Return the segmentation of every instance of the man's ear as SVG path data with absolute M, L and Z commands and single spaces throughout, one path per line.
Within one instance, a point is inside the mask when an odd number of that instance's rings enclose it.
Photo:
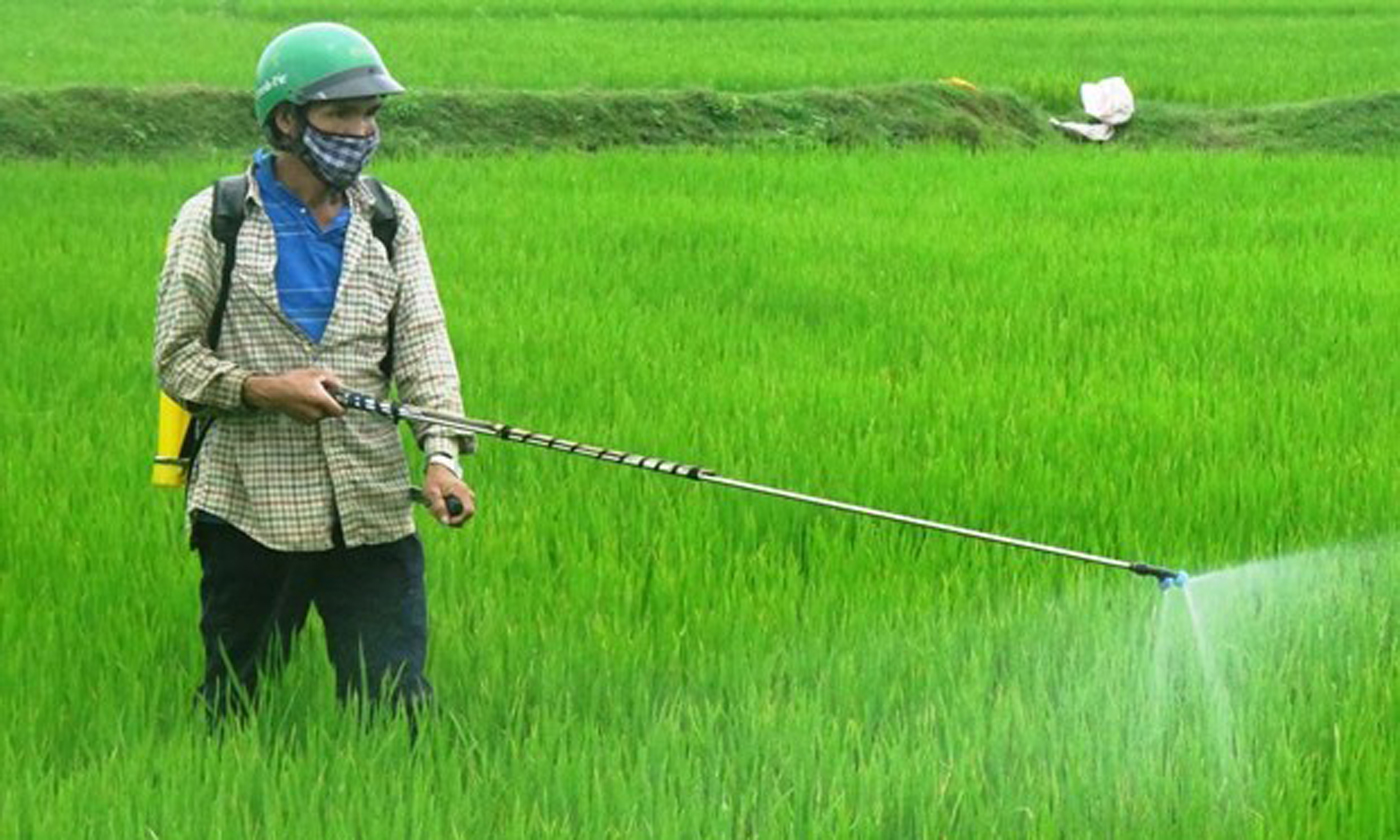
M 295 138 L 299 133 L 300 119 L 296 109 L 287 103 L 279 103 L 273 113 L 276 125 L 283 135 L 289 138 Z

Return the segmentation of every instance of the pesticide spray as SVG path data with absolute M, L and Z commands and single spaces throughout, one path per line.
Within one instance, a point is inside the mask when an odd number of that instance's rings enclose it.
M 706 468 L 643 455 L 602 448 L 495 422 L 455 416 L 398 402 L 382 401 L 361 393 L 337 389 L 334 398 L 346 408 L 372 413 L 396 421 L 405 420 L 437 425 L 461 433 L 478 434 L 602 461 L 800 502 L 1051 555 L 1154 578 L 1162 590 L 1185 587 L 1188 577 L 1187 572 L 1136 562 L 1131 562 L 972 529 L 726 477 Z M 449 510 L 456 498 L 448 498 Z

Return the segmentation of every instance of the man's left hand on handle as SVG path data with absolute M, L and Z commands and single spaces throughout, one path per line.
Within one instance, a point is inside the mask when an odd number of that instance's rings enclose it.
M 474 515 L 476 506 L 472 490 L 445 467 L 434 464 L 428 466 L 425 476 L 423 488 L 423 497 L 433 515 L 441 524 L 451 527 L 461 527 Z M 454 517 L 448 511 L 446 501 L 447 496 L 454 496 L 461 502 L 462 512 Z

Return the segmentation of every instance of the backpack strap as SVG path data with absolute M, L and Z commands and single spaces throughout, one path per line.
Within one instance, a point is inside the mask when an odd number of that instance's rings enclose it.
M 225 245 L 220 284 L 213 312 L 206 329 L 206 342 L 211 350 L 216 349 L 221 335 L 222 325 L 230 290 L 232 273 L 236 262 L 236 247 L 238 234 L 245 217 L 249 185 L 246 173 L 222 178 L 215 182 L 213 211 L 211 217 L 211 231 L 216 240 Z
M 385 248 L 391 267 L 396 254 L 395 243 L 399 221 L 396 209 L 382 182 L 375 178 L 365 177 L 361 180 L 369 189 L 373 198 L 373 206 L 370 221 L 373 234 Z M 390 312 L 389 336 L 386 354 L 380 363 L 380 370 L 387 380 L 392 377 L 394 352 L 393 325 L 396 315 L 396 308 Z
M 236 259 L 236 240 L 246 213 L 246 201 L 249 187 L 246 174 L 222 177 L 213 184 L 213 205 L 210 224 L 212 234 L 224 247 L 220 284 L 211 316 L 206 328 L 206 344 L 212 350 L 218 346 L 231 285 L 231 278 Z M 194 418 L 188 425 L 179 455 L 192 471 L 204 438 L 213 420 Z
M 373 206 L 370 220 L 373 234 L 385 247 L 390 263 L 395 259 L 395 242 L 399 222 L 396 208 L 382 182 L 373 177 L 363 177 L 363 182 L 370 189 L 373 200 Z

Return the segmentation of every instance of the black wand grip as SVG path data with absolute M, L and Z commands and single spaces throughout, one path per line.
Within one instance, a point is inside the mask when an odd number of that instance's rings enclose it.
M 465 508 L 461 500 L 454 495 L 449 494 L 444 497 L 445 507 L 451 517 L 455 518 L 459 516 L 464 512 Z M 412 486 L 409 491 L 409 496 L 412 501 L 427 506 L 428 502 L 421 489 Z

